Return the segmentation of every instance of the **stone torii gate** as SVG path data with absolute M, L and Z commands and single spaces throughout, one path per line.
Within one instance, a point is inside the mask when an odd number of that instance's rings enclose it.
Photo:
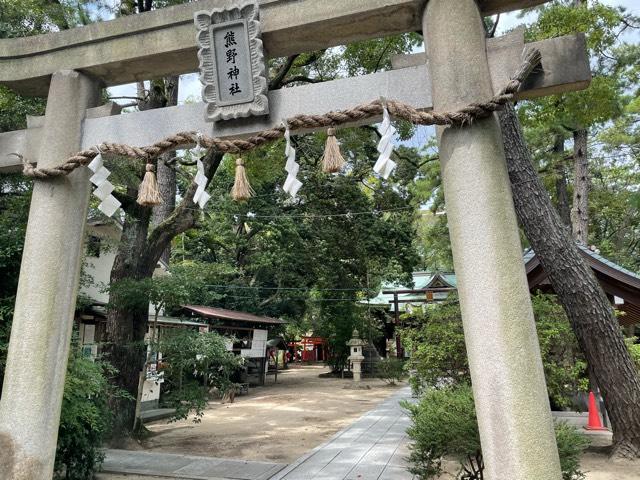
M 141 146 L 152 143 L 178 131 L 194 130 L 216 137 L 243 137 L 281 123 L 281 119 L 303 113 L 312 114 L 346 108 L 382 97 L 403 101 L 421 109 L 451 110 L 492 97 L 520 63 L 524 45 L 522 31 L 487 41 L 481 16 L 542 4 L 539 0 L 260 0 L 263 40 L 267 56 L 276 57 L 398 33 L 423 30 L 428 61 L 419 55 L 398 57 L 392 71 L 269 92 L 270 116 L 213 123 L 204 122 L 204 104 L 194 104 L 120 115 L 117 106 L 99 104 L 101 87 L 197 71 L 194 11 L 218 9 L 223 0 L 206 0 L 57 33 L 0 41 L 0 82 L 23 94 L 48 96 L 45 117 L 28 119 L 28 129 L 0 134 L 0 173 L 21 168 L 11 153 L 17 152 L 47 168 L 61 164 L 71 154 L 105 141 Z M 439 128 L 440 155 L 450 231 L 487 479 L 495 480 L 559 480 L 561 476 L 552 423 L 499 127 L 494 115 L 461 128 Z M 78 169 L 67 176 L 34 183 L 0 410 L 0 473 L 14 479 L 51 479 L 61 403 L 78 282 L 89 193 L 88 169 Z M 528 79 L 517 98 L 529 98 L 587 87 L 591 76 L 582 35 L 546 40 L 535 45 L 542 52 L 542 70 Z

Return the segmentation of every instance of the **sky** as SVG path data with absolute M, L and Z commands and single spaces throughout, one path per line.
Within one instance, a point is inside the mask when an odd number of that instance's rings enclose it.
M 183 103 L 186 101 L 193 101 L 197 102 L 201 101 L 201 85 L 198 79 L 198 75 L 195 73 L 181 76 L 180 80 L 179 95 L 178 103 Z M 530 23 L 536 19 L 531 13 L 524 18 L 518 18 L 518 11 L 501 15 L 497 32 L 500 35 L 520 24 L 525 23 Z M 629 12 L 640 16 L 640 0 L 601 0 L 601 3 L 613 6 L 624 6 Z M 112 96 L 135 96 L 136 92 L 134 84 L 109 88 L 109 91 Z M 624 40 L 629 41 L 640 42 L 640 31 L 632 31 L 623 36 Z M 131 100 L 115 100 L 118 102 L 124 104 L 131 102 Z

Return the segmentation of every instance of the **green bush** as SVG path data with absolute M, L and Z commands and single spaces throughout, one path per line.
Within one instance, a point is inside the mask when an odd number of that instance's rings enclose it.
M 468 480 L 479 480 L 483 478 L 483 466 L 477 422 L 471 388 L 464 384 L 453 387 L 426 390 L 417 404 L 404 402 L 403 407 L 408 411 L 413 424 L 408 430 L 408 434 L 412 441 L 411 452 L 409 459 L 411 463 L 410 471 L 422 479 L 430 479 L 435 478 L 442 473 L 442 461 L 445 456 L 459 461 L 461 467 L 456 478 Z M 574 428 L 564 423 L 558 423 L 555 430 L 563 477 L 563 480 L 580 480 L 585 478 L 579 467 L 580 455 L 588 445 L 588 440 Z
M 582 480 L 586 476 L 579 470 L 580 464 L 580 457 L 583 452 L 589 445 L 589 441 L 587 437 L 577 431 L 576 428 L 564 422 L 560 422 L 555 425 L 556 439 L 563 477 L 563 480 Z
M 116 389 L 111 384 L 109 378 L 115 374 L 113 367 L 100 359 L 94 360 L 83 357 L 76 334 L 72 341 L 64 389 L 56 455 L 55 459 L 54 476 L 56 480 L 91 480 L 99 469 L 104 457 L 101 449 L 103 441 L 110 429 L 112 416 L 107 402 L 109 398 L 115 395 L 126 395 L 126 393 Z
M 460 310 L 458 300 L 453 296 L 447 302 L 429 305 L 425 314 L 404 315 L 403 320 L 407 326 L 401 333 L 403 342 L 411 355 L 408 366 L 414 373 L 410 380 L 414 393 L 418 394 L 425 389 L 447 385 L 453 385 L 470 382 L 470 377 Z M 532 295 L 532 301 L 545 376 L 550 398 L 555 406 L 560 408 L 570 406 L 575 392 L 587 390 L 586 364 L 579 350 L 576 339 L 568 320 L 562 308 L 557 302 L 554 295 Z
M 403 316 L 403 323 L 411 325 L 401 331 L 402 341 L 405 347 L 410 353 L 410 359 L 407 367 L 414 371 L 409 380 L 414 394 L 419 394 L 425 389 L 439 384 L 443 381 L 454 383 L 470 383 L 470 377 L 465 346 L 461 315 L 457 298 L 452 296 L 447 302 L 428 305 L 427 312 Z
M 393 357 L 388 357 L 380 360 L 376 365 L 376 376 L 380 378 L 390 385 L 394 385 L 398 382 L 401 381 L 404 376 L 404 362 L 400 359 Z
M 162 369 L 165 373 L 163 404 L 176 409 L 175 414 L 171 417 L 171 421 L 188 418 L 190 414 L 194 415 L 193 422 L 199 422 L 207 404 L 209 388 L 215 387 L 223 393 L 233 386 L 231 379 L 244 360 L 227 350 L 224 337 L 215 332 L 203 333 L 193 330 L 176 329 L 161 340 L 159 348 L 163 355 Z
M 625 342 L 638 372 L 640 375 L 640 344 L 634 342 L 638 341 L 637 337 L 629 337 L 625 338 Z

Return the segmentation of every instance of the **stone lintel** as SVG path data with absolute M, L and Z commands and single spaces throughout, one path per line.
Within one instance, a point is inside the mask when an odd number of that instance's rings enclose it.
M 299 114 L 322 114 L 332 110 L 345 109 L 383 97 L 402 101 L 423 110 L 432 110 L 431 87 L 426 65 L 418 63 L 401 69 L 320 83 L 282 89 L 268 92 L 271 112 L 268 116 L 213 123 L 204 121 L 204 102 L 119 115 L 119 106 L 111 104 L 88 110 L 84 126 L 82 146 L 87 148 L 105 141 L 141 146 L 153 143 L 177 132 L 192 130 L 219 137 L 246 137 L 279 124 L 283 119 Z M 542 51 L 544 71 L 535 74 L 519 94 L 520 99 L 530 98 L 549 93 L 558 93 L 583 89 L 589 85 L 590 75 L 583 34 L 536 42 L 536 46 Z M 21 170 L 21 164 L 17 157 L 6 155 L 16 151 L 32 161 L 37 158 L 41 122 L 40 117 L 29 117 L 27 130 L 0 133 L 0 173 Z M 500 89 L 520 63 L 523 44 L 519 43 L 516 33 L 497 40 L 488 50 L 490 69 L 494 90 Z M 403 62 L 426 58 L 420 54 L 401 58 Z M 350 126 L 378 121 L 374 118 Z M 108 110 L 112 117 L 99 110 Z
M 19 158 L 10 153 L 18 153 L 22 155 L 30 161 L 37 161 L 40 149 L 40 137 L 45 118 L 44 116 L 35 116 L 27 115 L 27 129 L 0 133 L 0 174 L 7 173 L 18 172 L 22 170 L 22 163 Z M 100 106 L 87 109 L 85 119 L 92 119 L 117 115 L 121 113 L 122 107 L 115 102 L 109 102 Z
M 590 84 L 591 74 L 586 47 L 586 41 L 583 33 L 579 33 L 525 44 L 530 47 L 539 49 L 542 55 L 542 70 L 534 72 L 523 85 L 522 90 L 516 95 L 519 100 L 585 89 Z M 487 40 L 487 51 L 493 88 L 495 93 L 508 82 L 510 76 L 517 68 L 521 62 L 521 54 L 525 45 L 522 30 L 516 30 L 506 35 Z M 392 56 L 392 68 L 401 69 L 425 64 L 427 60 L 426 54 L 423 52 L 415 54 Z
M 65 31 L 36 36 L 0 40 L 0 82 L 25 95 L 43 96 L 47 94 L 51 74 L 62 69 L 75 69 L 100 79 L 108 86 L 197 71 L 198 64 L 193 15 L 195 11 L 220 8 L 220 0 L 204 0 L 119 18 Z M 427 0 L 259 0 L 263 30 L 263 38 L 266 54 L 270 57 L 278 57 L 340 45 L 371 38 L 412 31 L 421 31 L 421 15 Z M 484 14 L 491 14 L 541 4 L 548 0 L 479 0 Z

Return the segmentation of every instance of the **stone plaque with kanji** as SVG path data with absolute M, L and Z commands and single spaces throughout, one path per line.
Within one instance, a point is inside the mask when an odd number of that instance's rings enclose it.
M 203 86 L 202 92 L 203 100 L 207 105 L 205 116 L 208 121 L 226 120 L 244 117 L 264 115 L 269 113 L 267 94 L 266 70 L 261 37 L 258 6 L 254 3 L 236 4 L 230 8 L 214 10 L 210 13 L 202 11 L 196 12 L 194 16 L 197 29 L 198 55 L 200 63 L 200 79 Z

